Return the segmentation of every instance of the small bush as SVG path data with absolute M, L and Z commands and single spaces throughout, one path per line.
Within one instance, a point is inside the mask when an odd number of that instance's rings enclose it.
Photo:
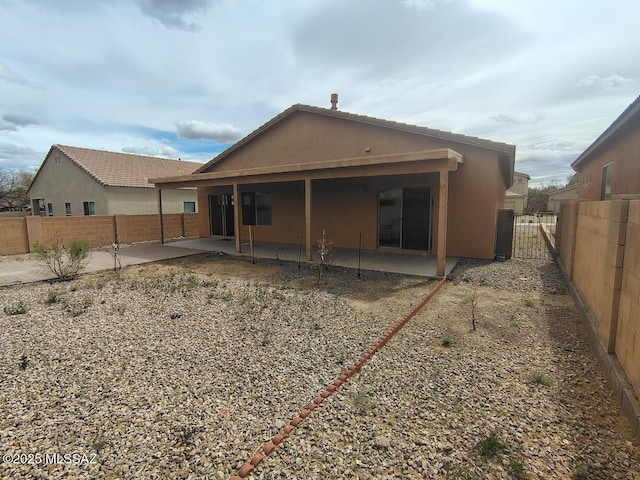
M 61 302 L 63 298 L 60 292 L 59 292 L 55 290 L 50 290 L 47 292 L 47 296 L 44 302 L 46 305 L 50 305 L 55 304 Z
M 27 313 L 25 312 L 27 311 L 23 301 L 19 301 L 17 304 L 4 306 L 3 310 L 5 314 L 12 316 L 13 315 L 19 315 Z
M 449 348 L 452 344 L 451 340 L 447 337 L 444 337 L 441 342 L 441 346 L 447 348 Z
M 370 410 L 375 407 L 377 402 L 375 400 L 369 393 L 366 389 L 359 389 L 353 397 L 354 403 L 360 414 L 364 415 Z
M 506 451 L 506 444 L 501 439 L 497 432 L 493 432 L 487 437 L 480 440 L 475 444 L 474 449 L 482 458 L 489 459 L 494 459 L 499 457 Z
M 509 472 L 511 477 L 517 480 L 528 480 L 529 476 L 523 463 L 517 459 L 509 458 Z
M 90 252 L 90 244 L 84 240 L 73 239 L 66 246 L 61 244 L 57 237 L 55 241 L 52 245 L 46 245 L 36 241 L 33 245 L 33 251 L 37 259 L 44 263 L 57 278 L 61 280 L 68 280 L 76 276 L 79 272 L 87 263 Z
M 536 384 L 540 384 L 546 386 L 551 386 L 552 382 L 551 381 L 545 374 L 541 372 L 536 370 L 531 373 L 529 377 L 529 381 L 532 383 Z

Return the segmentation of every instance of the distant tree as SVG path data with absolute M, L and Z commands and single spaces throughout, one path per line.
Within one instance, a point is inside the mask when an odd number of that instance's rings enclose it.
M 549 193 L 561 188 L 556 180 L 545 186 L 544 184 L 540 187 L 529 187 L 528 192 L 527 206 L 525 209 L 525 213 L 530 213 L 543 212 L 547 211 L 548 197 Z
M 0 210 L 19 211 L 24 206 L 28 205 L 29 200 L 26 194 L 28 188 L 33 178 L 34 174 L 27 171 L 19 171 L 4 169 L 0 169 Z
M 574 185 L 579 183 L 579 177 L 577 173 L 574 174 L 567 177 L 567 182 L 566 186 Z

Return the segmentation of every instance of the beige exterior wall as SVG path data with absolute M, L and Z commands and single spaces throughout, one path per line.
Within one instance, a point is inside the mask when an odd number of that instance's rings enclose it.
M 517 172 L 514 172 L 514 177 L 513 184 L 510 190 L 516 193 L 518 193 L 527 197 L 528 195 L 528 187 L 529 175 Z M 526 201 L 525 204 L 526 207 Z
M 504 208 L 513 210 L 517 214 L 522 214 L 524 211 L 525 201 L 525 197 L 521 196 L 511 196 L 507 195 L 504 205 Z
M 484 148 L 339 118 L 305 112 L 294 112 L 208 169 L 208 172 L 228 172 L 259 167 L 308 163 L 374 155 L 382 155 L 442 148 L 450 148 L 464 156 L 464 162 L 458 165 L 456 170 L 449 173 L 447 236 L 447 255 L 490 259 L 494 257 L 495 233 L 497 209 L 504 205 L 507 185 L 505 175 L 500 165 L 498 152 Z M 363 248 L 377 249 L 377 192 L 379 188 L 422 186 L 434 186 L 433 239 L 433 251 L 436 247 L 439 173 L 404 175 L 406 168 L 390 164 L 384 168 L 389 175 L 373 177 L 361 176 L 355 171 L 352 179 L 312 180 L 312 241 L 320 237 L 323 226 L 336 246 L 357 248 L 359 232 L 363 234 Z M 256 238 L 271 241 L 298 243 L 304 223 L 304 187 L 302 181 L 285 184 L 273 184 L 262 187 L 241 186 L 239 190 L 268 191 L 273 193 L 273 225 L 256 228 Z M 210 227 L 207 197 L 217 189 L 202 186 L 199 190 L 200 236 L 209 237 Z M 243 240 L 248 238 L 247 228 L 242 228 L 241 233 Z M 425 172 L 425 166 L 415 165 L 416 172 Z M 363 173 L 368 167 L 361 167 Z
M 108 201 L 108 214 L 126 214 L 130 215 L 147 214 L 158 214 L 157 191 L 153 188 L 113 187 L 107 187 Z M 197 193 L 195 189 L 190 190 L 182 189 L 162 190 L 162 197 L 163 213 L 170 214 L 184 213 L 184 202 L 196 202 L 196 212 L 197 210 Z
M 579 195 L 579 200 L 600 200 L 601 195 L 602 175 L 603 166 L 613 162 L 613 173 L 611 189 L 612 195 L 625 194 L 640 194 L 640 126 L 637 121 L 628 126 L 625 133 L 620 134 L 615 141 L 603 146 L 586 161 L 582 162 L 577 168 L 580 180 Z
M 550 193 L 548 197 L 547 211 L 559 213 L 560 211 L 560 206 L 564 203 L 569 201 L 578 200 L 578 185 L 571 185 L 573 186 L 566 187 Z
M 37 177 L 28 192 L 31 199 L 44 199 L 44 203 L 53 203 L 53 216 L 65 216 L 65 202 L 70 202 L 73 216 L 84 216 L 83 201 L 95 201 L 96 215 L 108 215 L 107 190 L 65 156 L 54 149 L 45 159 Z M 59 164 L 54 163 L 59 157 Z
M 91 201 L 95 203 L 95 215 L 134 214 L 158 214 L 157 191 L 153 188 L 115 187 L 106 187 L 101 185 L 93 178 L 54 148 L 46 158 L 36 179 L 29 192 L 30 199 L 44 199 L 45 207 L 47 203 L 53 204 L 53 216 L 66 216 L 65 203 L 71 203 L 71 210 L 72 216 L 84 216 L 84 202 Z M 197 194 L 195 190 L 167 190 L 163 195 L 163 213 L 182 213 L 184 210 L 183 201 L 195 201 L 197 210 Z M 58 157 L 59 163 L 55 164 Z

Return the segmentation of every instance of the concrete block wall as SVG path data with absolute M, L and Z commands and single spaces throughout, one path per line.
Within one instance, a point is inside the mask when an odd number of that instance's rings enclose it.
M 562 205 L 558 228 L 558 261 L 579 302 L 586 309 L 585 326 L 596 347 L 615 393 L 640 438 L 640 409 L 632 399 L 640 396 L 640 196 L 619 196 L 610 201 L 569 203 Z
M 199 236 L 199 217 L 198 213 L 183 213 L 184 223 L 184 237 L 195 237 Z
M 625 246 L 622 260 L 622 270 L 615 353 L 632 386 L 636 392 L 640 395 L 640 200 L 629 201 L 626 231 Z
M 587 306 L 592 313 L 595 326 L 598 333 L 598 337 L 606 351 L 611 351 L 615 340 L 610 336 L 612 288 L 606 278 L 606 265 L 602 260 L 606 258 L 608 243 L 610 202 L 581 202 L 579 205 L 575 241 L 573 271 L 572 279 L 575 286 L 582 296 Z
M 565 269 L 569 279 L 573 279 L 573 273 L 575 246 L 575 241 L 579 202 L 569 202 L 561 205 L 558 220 L 556 231 L 556 253 L 561 260 Z
M 118 227 L 118 235 L 120 243 L 133 243 L 152 240 L 159 241 L 160 237 L 160 225 L 158 215 L 149 214 L 149 215 L 117 215 Z
M 94 246 L 110 245 L 115 239 L 116 230 L 119 242 L 124 244 L 146 241 L 160 241 L 160 224 L 158 215 L 124 215 L 61 217 L 51 217 L 31 216 L 19 218 L 9 217 L 0 218 L 0 255 L 10 255 L 30 252 L 34 242 L 51 243 L 57 238 L 64 243 L 74 238 L 87 240 Z M 199 223 L 198 213 L 185 213 L 183 214 L 164 214 L 164 240 L 182 237 L 198 237 Z
M 68 217 L 41 217 L 41 235 L 39 241 L 46 244 L 54 242 L 57 238 L 64 244 L 73 239 L 82 239 L 87 241 L 93 246 L 109 245 L 114 239 L 113 216 L 96 216 L 76 217 L 70 216 Z M 31 244 L 36 240 L 31 239 Z
M 19 218 L 15 217 L 6 217 L 4 218 L 0 218 L 0 255 L 8 255 L 28 253 L 29 251 L 29 245 L 26 226 L 26 221 L 24 217 Z

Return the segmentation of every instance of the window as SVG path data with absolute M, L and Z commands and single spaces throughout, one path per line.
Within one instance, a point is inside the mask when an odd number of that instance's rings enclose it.
M 61 160 L 59 156 L 55 156 L 54 160 L 54 164 L 58 165 L 59 164 L 61 163 Z
M 53 207 L 52 203 L 47 203 L 47 208 L 48 216 L 53 216 Z
M 517 181 L 517 183 L 523 183 L 523 178 L 518 178 Z
M 242 216 L 244 225 L 272 225 L 272 198 L 271 193 L 259 192 L 242 193 Z
M 72 215 L 71 208 L 71 203 L 69 202 L 65 202 L 65 214 L 66 216 L 70 216 Z
M 95 215 L 95 204 L 92 200 L 88 202 L 83 202 L 84 210 L 84 215 Z
M 613 170 L 613 163 L 604 166 L 602 175 L 601 196 L 601 200 L 611 200 L 611 189 Z
M 195 202 L 183 202 L 184 206 L 184 212 L 187 213 L 195 213 L 196 211 L 196 209 Z

